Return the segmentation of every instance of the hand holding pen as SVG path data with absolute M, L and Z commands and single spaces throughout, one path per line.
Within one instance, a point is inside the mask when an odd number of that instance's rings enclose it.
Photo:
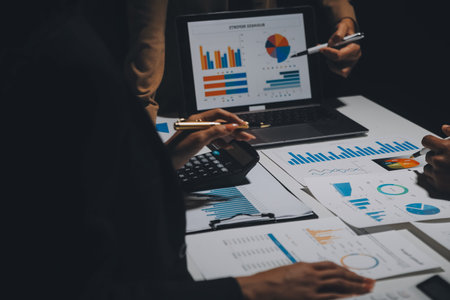
M 448 137 L 443 139 L 430 135 L 425 136 L 422 141 L 422 143 L 427 149 L 423 149 L 417 153 L 426 153 L 425 159 L 428 164 L 424 168 L 424 174 L 428 182 L 440 191 L 450 195 L 450 125 L 443 125 L 442 128 L 443 133 Z
M 214 141 L 220 140 L 223 138 L 230 137 L 237 140 L 247 141 L 256 138 L 252 135 L 242 130 L 236 130 L 246 126 L 245 122 L 238 117 L 237 115 L 222 109 L 214 109 L 190 116 L 185 122 L 194 123 L 195 127 L 185 128 L 176 132 L 166 143 L 166 145 L 172 157 L 172 161 L 175 168 L 180 168 L 193 156 L 204 147 Z M 206 126 L 203 125 L 197 126 L 205 122 L 209 124 Z

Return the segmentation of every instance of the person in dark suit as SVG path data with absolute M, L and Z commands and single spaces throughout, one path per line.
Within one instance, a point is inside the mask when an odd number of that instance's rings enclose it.
M 9 177 L 8 222 L 12 240 L 3 242 L 14 250 L 8 257 L 12 265 L 9 275 L 18 285 L 10 299 L 25 299 L 31 297 L 44 297 L 48 299 L 299 299 L 328 299 L 369 292 L 374 284 L 373 280 L 362 277 L 331 262 L 299 263 L 245 277 L 195 282 L 189 274 L 186 266 L 185 217 L 183 197 L 173 168 L 181 165 L 197 150 L 214 139 L 229 135 L 245 140 L 252 137 L 235 131 L 233 126 L 219 126 L 190 135 L 175 147 L 178 151 L 168 152 L 141 103 L 129 91 L 112 55 L 84 18 L 74 13 L 75 9 L 66 9 L 67 3 L 55 0 L 39 2 L 28 35 L 23 32 L 21 45 L 14 45 L 14 55 L 9 56 L 7 81 L 2 83 L 2 99 L 8 104 L 8 135 L 4 136 L 4 144 L 11 146 L 5 170 Z M 224 119 L 232 123 L 241 122 L 235 115 L 217 109 L 194 117 L 208 119 Z M 50 3 L 51 10 L 45 9 L 44 3 Z

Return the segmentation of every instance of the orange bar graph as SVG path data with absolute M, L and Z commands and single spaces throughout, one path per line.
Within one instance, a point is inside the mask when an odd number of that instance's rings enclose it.
M 225 82 L 221 82 L 217 83 L 205 84 L 204 87 L 206 89 L 217 88 L 222 87 L 226 87 Z
M 205 94 L 206 97 L 213 96 L 227 95 L 226 94 L 226 90 L 221 90 L 217 91 L 206 91 Z
M 230 58 L 232 63 L 232 67 L 236 67 L 235 53 L 234 50 L 231 50 L 231 56 Z
M 333 236 L 332 232 L 338 231 L 341 229 L 333 230 L 316 230 L 306 229 L 306 230 L 318 243 L 322 245 L 326 245 L 331 243 L 336 239 L 339 237 Z
M 223 75 L 214 75 L 212 76 L 204 76 L 203 79 L 205 81 L 209 81 L 224 80 L 225 78 L 225 76 Z
M 201 62 L 202 70 L 206 70 L 207 68 L 206 57 L 207 56 L 203 55 L 203 49 L 201 45 L 200 48 L 200 54 Z
M 221 67 L 220 55 L 220 51 L 215 51 L 215 56 L 216 68 L 221 68 L 222 66 Z

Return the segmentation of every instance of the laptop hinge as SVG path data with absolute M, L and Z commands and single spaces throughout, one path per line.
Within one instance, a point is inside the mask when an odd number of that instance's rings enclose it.
M 249 111 L 265 110 L 266 109 L 265 105 L 259 105 L 255 106 L 249 106 Z

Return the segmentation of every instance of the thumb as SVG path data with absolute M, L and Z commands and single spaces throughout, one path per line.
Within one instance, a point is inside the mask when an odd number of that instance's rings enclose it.
M 344 23 L 339 23 L 337 26 L 336 30 L 330 38 L 328 42 L 329 46 L 332 46 L 337 43 L 343 40 L 347 33 L 347 25 Z
M 450 136 L 450 125 L 443 125 L 442 127 L 442 131 L 447 137 Z

